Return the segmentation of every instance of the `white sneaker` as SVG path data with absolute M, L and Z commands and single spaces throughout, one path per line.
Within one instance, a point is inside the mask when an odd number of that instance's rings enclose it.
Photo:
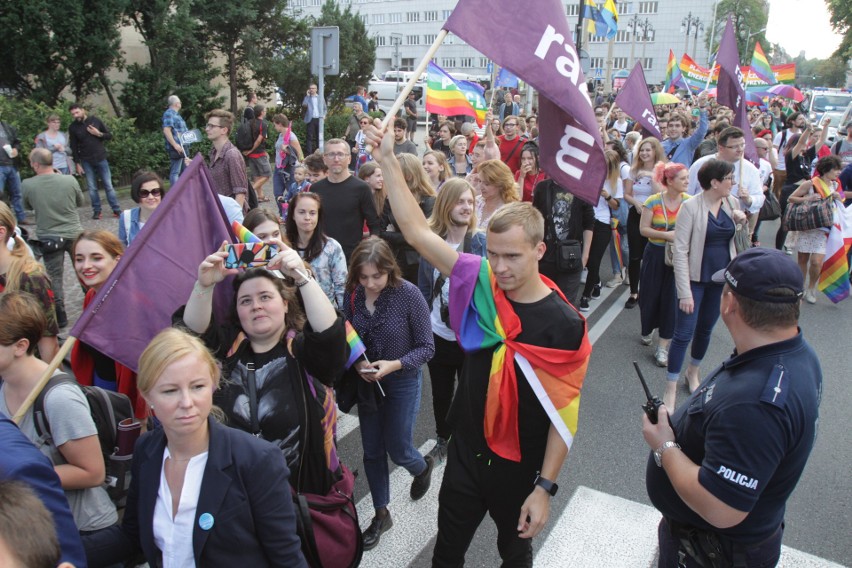
M 654 334 L 650 334 L 646 336 L 641 336 L 641 341 L 642 345 L 646 346 L 650 346 L 652 342 L 652 335 Z
M 816 298 L 814 292 L 810 289 L 809 289 L 805 291 L 804 298 L 807 303 L 811 304 L 815 304 L 816 302 Z
M 606 287 L 609 288 L 615 288 L 623 282 L 623 278 L 621 274 L 618 274 L 615 276 L 606 283 Z
M 655 361 L 657 366 L 662 367 L 667 367 L 668 359 L 668 353 L 667 349 L 657 346 L 655 354 Z

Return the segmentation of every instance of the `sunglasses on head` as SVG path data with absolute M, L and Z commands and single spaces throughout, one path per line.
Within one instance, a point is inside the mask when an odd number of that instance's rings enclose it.
M 162 188 L 156 188 L 151 190 L 139 190 L 139 194 L 140 198 L 146 198 L 150 196 L 156 197 L 160 197 L 162 193 Z

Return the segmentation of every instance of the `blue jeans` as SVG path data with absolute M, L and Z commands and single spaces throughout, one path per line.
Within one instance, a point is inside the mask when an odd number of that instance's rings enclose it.
M 0 193 L 2 193 L 7 186 L 13 208 L 16 216 L 19 223 L 25 221 L 25 212 L 22 205 L 21 188 L 21 182 L 19 174 L 17 170 L 14 166 L 0 166 Z
M 185 168 L 185 164 L 183 155 L 179 159 L 170 159 L 170 172 L 169 176 L 170 188 L 176 184 L 179 177 L 183 172 Z
M 111 173 L 109 167 L 108 161 L 105 159 L 97 162 L 82 161 L 82 166 L 85 172 L 87 181 L 88 191 L 92 204 L 93 212 L 97 213 L 101 212 L 101 203 L 98 191 L 97 182 L 98 176 L 103 182 L 107 199 L 111 208 L 114 213 L 120 213 L 121 209 L 118 203 L 116 194 L 111 181 Z
M 395 464 L 404 468 L 414 476 L 424 472 L 426 465 L 424 458 L 413 444 L 413 430 L 420 403 L 421 392 L 422 370 L 412 371 L 401 371 L 391 374 L 380 382 L 385 393 L 381 405 L 376 412 L 362 412 L 359 406 L 360 429 L 364 456 L 364 466 L 375 510 L 386 507 L 390 499 L 388 455 Z
M 691 364 L 698 365 L 703 359 L 709 346 L 713 329 L 720 315 L 720 302 L 723 288 L 722 284 L 696 282 L 692 280 L 690 284 L 694 303 L 694 308 L 692 314 L 686 314 L 677 306 L 675 320 L 675 328 L 672 341 L 669 349 L 668 364 L 668 381 L 677 381 L 680 374 L 688 345 L 692 340 L 691 357 Z

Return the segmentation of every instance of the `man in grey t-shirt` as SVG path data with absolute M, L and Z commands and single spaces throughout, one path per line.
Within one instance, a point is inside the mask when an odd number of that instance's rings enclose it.
M 405 119 L 399 118 L 394 119 L 394 155 L 398 155 L 404 153 L 408 153 L 417 156 L 417 147 L 411 140 L 407 139 L 407 123 Z

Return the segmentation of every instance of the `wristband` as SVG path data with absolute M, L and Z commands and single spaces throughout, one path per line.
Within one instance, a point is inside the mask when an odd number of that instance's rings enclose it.
M 304 286 L 313 280 L 313 277 L 310 275 L 308 275 L 308 278 L 300 282 L 295 282 L 295 287 L 300 288 Z

